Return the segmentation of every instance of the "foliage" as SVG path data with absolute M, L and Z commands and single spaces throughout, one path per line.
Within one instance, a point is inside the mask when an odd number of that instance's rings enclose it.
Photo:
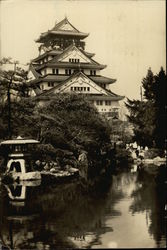
M 138 100 L 128 100 L 126 105 L 130 112 L 130 115 L 128 116 L 129 120 L 134 126 L 134 139 L 139 145 L 143 146 L 147 146 L 151 147 L 152 146 L 160 148 L 165 148 L 166 130 L 166 121 L 167 117 L 166 110 L 166 75 L 162 67 L 160 71 L 157 75 L 153 75 L 151 69 L 149 68 L 147 75 L 144 79 L 143 77 L 142 85 L 144 89 L 144 95 L 145 99 L 140 101 Z
M 46 151 L 49 158 L 55 158 L 55 149 L 59 149 L 63 152 L 68 151 L 72 152 L 77 157 L 81 149 L 87 151 L 89 159 L 95 159 L 100 153 L 100 149 L 105 143 L 109 143 L 110 139 L 109 137 L 110 133 L 109 126 L 104 122 L 95 109 L 84 97 L 76 94 L 58 94 L 56 95 L 47 97 L 25 98 L 21 98 L 20 101 L 12 100 L 12 119 L 11 121 L 13 133 L 13 137 L 20 136 L 27 138 L 29 137 L 39 139 L 42 143 L 38 150 L 41 151 L 40 156 L 42 157 L 46 157 Z M 1 118 L 5 121 L 6 117 L 4 112 Z M 1 139 L 6 137 L 1 133 Z
M 20 62 L 16 61 L 13 62 L 11 58 L 2 58 L 0 61 L 0 67 L 1 65 L 0 74 L 0 94 L 1 102 L 4 102 L 7 96 L 7 92 L 9 89 L 11 93 L 14 98 L 21 97 L 27 97 L 29 92 L 29 87 L 27 83 L 28 77 L 28 72 L 23 69 L 22 68 L 17 66 L 19 63 Z M 14 65 L 12 71 L 10 65 Z

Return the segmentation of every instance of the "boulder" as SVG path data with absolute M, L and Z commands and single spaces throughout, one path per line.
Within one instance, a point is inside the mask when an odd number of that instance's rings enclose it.
M 56 169 L 55 168 L 51 168 L 50 171 L 50 172 L 55 173 L 56 171 Z

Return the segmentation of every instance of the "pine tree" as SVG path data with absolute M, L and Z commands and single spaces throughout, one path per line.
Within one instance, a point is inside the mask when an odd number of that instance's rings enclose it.
M 142 84 L 144 91 L 144 95 L 145 99 L 140 101 L 138 100 L 128 100 L 126 105 L 129 110 L 130 114 L 128 117 L 130 122 L 134 125 L 134 139 L 139 145 L 144 146 L 155 146 L 160 149 L 165 149 L 166 129 L 166 118 L 167 120 L 166 107 L 167 107 L 166 102 L 167 98 L 166 93 L 166 76 L 165 71 L 161 68 L 160 72 L 155 76 L 149 67 L 146 77 L 142 79 Z

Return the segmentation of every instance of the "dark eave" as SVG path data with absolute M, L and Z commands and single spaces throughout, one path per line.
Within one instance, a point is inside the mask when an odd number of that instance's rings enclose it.
M 104 76 L 88 76 L 90 79 L 97 83 L 111 84 L 117 81 L 116 80 L 116 79 L 109 78 Z
M 37 79 L 33 80 L 33 83 L 46 82 L 61 82 L 66 80 L 72 75 L 56 75 L 48 74 L 48 75 L 41 77 Z M 102 76 L 91 76 L 87 75 L 87 77 L 91 79 L 93 81 L 98 84 L 111 84 L 115 82 L 116 80 L 117 79 L 113 79 Z
M 123 97 L 125 96 L 113 95 L 115 96 L 109 95 L 95 95 L 91 94 L 93 95 L 87 95 L 88 100 L 93 100 L 91 101 L 96 100 L 108 100 L 115 101 L 119 101 L 125 98 Z
M 35 41 L 38 43 L 43 43 L 47 41 L 48 39 L 52 39 L 53 37 L 53 39 L 57 37 L 58 38 L 64 37 L 73 38 L 73 39 L 76 38 L 82 39 L 86 38 L 89 34 L 89 33 L 76 32 L 70 31 L 47 31 L 49 32 L 42 33 L 38 39 Z
M 32 62 L 36 62 L 44 58 L 48 55 L 55 55 L 55 56 L 60 54 L 64 51 L 62 50 L 50 50 L 52 51 L 48 51 L 39 56 L 32 60 Z
M 83 69 L 102 69 L 106 68 L 107 65 L 96 64 L 84 63 L 79 63 L 63 62 L 59 62 L 51 63 L 53 62 L 50 62 L 46 63 L 37 67 L 36 66 L 36 70 L 40 70 L 47 67 L 53 68 L 57 67 L 58 68 L 65 68 L 80 69 L 78 68 Z

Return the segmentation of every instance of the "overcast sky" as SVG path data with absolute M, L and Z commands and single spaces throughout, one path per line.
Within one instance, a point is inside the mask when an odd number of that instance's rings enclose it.
M 161 66 L 166 69 L 165 14 L 165 0 L 73 0 L 6 0 L 0 2 L 0 28 L 1 45 L 0 47 L 1 57 L 10 57 L 23 63 L 27 63 L 38 55 L 38 44 L 34 43 L 39 36 L 41 32 L 44 32 L 53 27 L 55 23 L 61 21 L 66 16 L 71 23 L 80 31 L 90 33 L 89 37 L 85 39 L 86 43 L 86 51 L 96 53 L 94 59 L 103 64 L 107 64 L 107 68 L 102 71 L 103 75 L 117 79 L 117 82 L 113 84 L 111 89 L 117 93 L 135 99 L 140 97 L 140 86 L 142 78 L 146 75 L 148 68 L 151 67 L 154 73 L 158 73 Z

